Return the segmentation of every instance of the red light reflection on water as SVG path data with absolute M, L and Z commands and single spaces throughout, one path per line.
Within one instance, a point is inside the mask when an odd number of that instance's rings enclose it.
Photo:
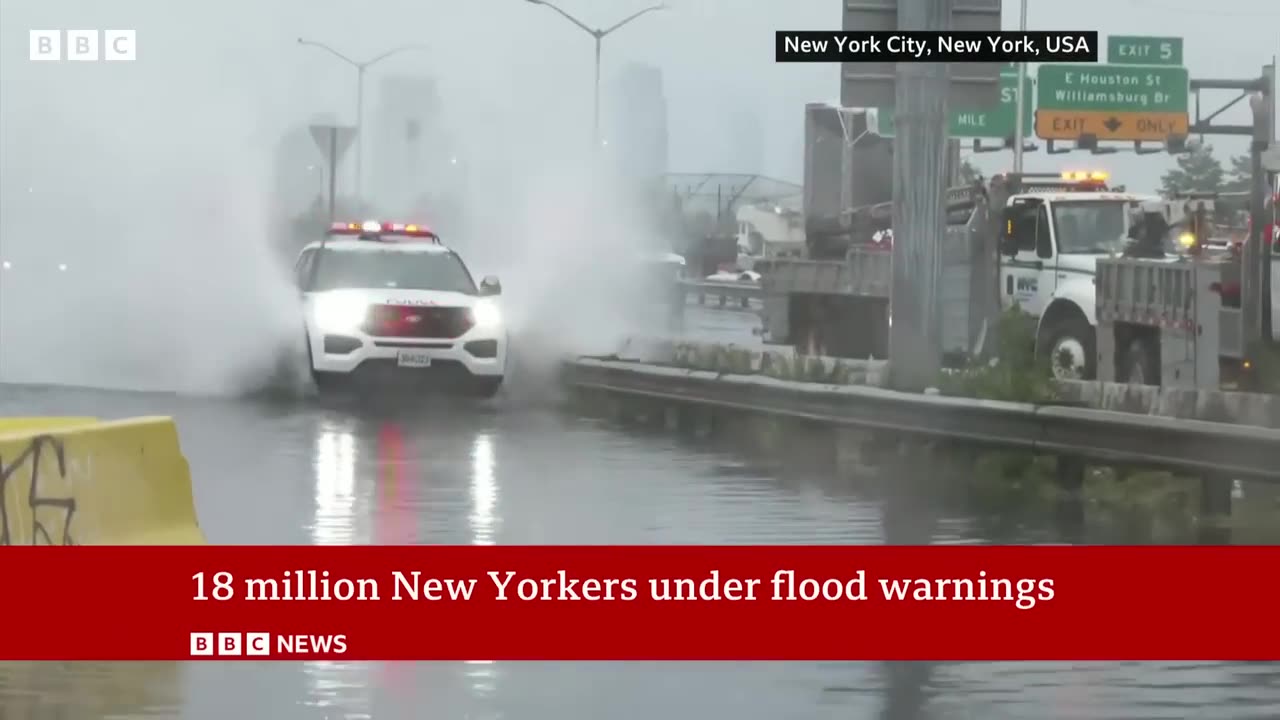
M 406 499 L 406 477 L 412 478 L 416 464 L 409 453 L 405 453 L 405 441 L 403 431 L 397 423 L 386 422 L 379 429 L 376 454 L 377 464 L 380 470 L 376 490 L 376 504 L 373 522 L 373 538 L 376 545 L 402 545 L 415 544 L 414 513 Z
M 386 422 L 380 427 L 377 440 L 376 457 L 379 469 L 373 525 L 373 540 L 376 545 L 405 545 L 416 544 L 416 531 L 414 511 L 406 500 L 406 476 L 411 483 L 417 469 L 411 453 L 406 453 L 404 434 L 400 426 L 392 422 Z M 405 697 L 410 694 L 412 687 L 411 664 L 407 662 L 385 662 L 380 664 L 381 687 Z

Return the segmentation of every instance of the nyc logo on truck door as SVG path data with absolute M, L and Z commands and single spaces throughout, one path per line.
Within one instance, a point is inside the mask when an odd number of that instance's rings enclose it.
M 1016 292 L 1020 295 L 1027 294 L 1027 295 L 1036 293 L 1038 289 L 1038 278 L 1034 277 L 1018 277 L 1016 280 Z

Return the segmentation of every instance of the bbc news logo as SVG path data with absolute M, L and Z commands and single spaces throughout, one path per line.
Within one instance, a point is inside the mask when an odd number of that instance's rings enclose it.
M 190 655 L 195 657 L 206 656 L 269 656 L 273 654 L 272 635 L 268 633 L 229 633 L 191 632 L 190 637 Z M 275 639 L 274 654 L 281 655 L 337 654 L 346 653 L 346 635 L 276 635 Z
M 239 656 L 243 655 L 260 656 L 270 655 L 271 649 L 271 633 L 192 633 L 190 635 L 190 654 L 194 656 Z
M 120 62 L 136 60 L 136 30 L 69 30 L 65 31 L 57 30 L 30 30 L 30 61 L 60 61 L 64 59 L 71 61 L 94 62 L 101 60 Z

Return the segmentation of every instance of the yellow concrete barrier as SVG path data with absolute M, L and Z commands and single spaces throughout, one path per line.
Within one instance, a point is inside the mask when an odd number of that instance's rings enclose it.
M 50 718 L 156 717 L 177 715 L 185 693 L 184 682 L 185 664 L 173 662 L 1 662 L 0 670 L 0 718 L 7 720 L 43 720 Z
M 206 543 L 195 512 L 189 466 L 181 451 L 175 423 L 170 418 L 150 417 L 100 423 L 92 418 L 0 418 L 0 545 L 181 545 Z
M 57 429 L 97 423 L 99 419 L 91 417 L 1 417 L 0 422 L 0 434 L 6 434 L 16 432 L 35 432 L 43 430 Z

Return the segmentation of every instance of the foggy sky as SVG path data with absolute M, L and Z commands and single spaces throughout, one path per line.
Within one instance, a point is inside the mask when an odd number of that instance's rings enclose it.
M 369 72 L 374 86 L 378 72 L 427 72 L 437 77 L 452 112 L 465 113 L 502 131 L 535 136 L 542 147 L 572 142 L 590 128 L 591 38 L 548 10 L 517 0 L 278 0 L 201 3 L 158 0 L 4 0 L 0 5 L 1 78 L 5 148 L 52 115 L 69 122 L 84 98 L 96 111 L 166 93 L 171 83 L 182 83 L 186 92 L 203 86 L 267 134 L 280 124 L 328 110 L 350 120 L 354 103 L 354 71 L 321 52 L 294 45 L 299 35 L 329 43 L 353 58 L 365 59 L 402 43 L 423 42 L 433 50 L 393 58 Z M 668 12 L 648 15 L 605 40 L 605 82 L 628 60 L 662 67 L 671 114 L 670 168 L 677 171 L 747 171 L 796 180 L 801 175 L 797 146 L 804 102 L 838 98 L 836 66 L 778 65 L 772 62 L 772 31 L 779 29 L 819 29 L 839 26 L 839 0 L 676 0 Z M 1195 77 L 1251 76 L 1280 49 L 1280 6 L 1270 0 L 1230 0 L 1213 4 L 1184 0 L 1030 0 L 1028 18 L 1030 29 L 1097 29 L 1104 33 L 1184 36 L 1186 62 Z M 139 29 L 139 61 L 131 66 L 28 63 L 26 31 L 31 28 L 126 27 Z M 1033 156 L 1028 163 L 1052 168 L 1064 162 L 1104 162 L 1135 187 L 1152 186 L 1170 162 L 1166 157 Z M 607 25 L 648 3 L 641 0 L 563 0 L 562 6 L 594 25 Z M 727 146 L 724 116 L 742 107 L 755 108 L 763 130 L 760 150 Z M 1018 2 L 1005 0 L 1004 27 L 1017 28 Z M 1243 140 L 1211 138 L 1224 152 L 1241 150 Z M 1222 119 L 1247 122 L 1248 107 L 1236 107 Z M 198 143 L 218 129 L 193 126 L 191 140 Z M 1005 155 L 983 155 L 984 166 L 1008 165 Z M 761 167 L 740 167 L 741 158 L 759 155 Z M 516 128 L 497 117 L 519 112 Z M 102 96 L 83 96 L 86 81 Z M 51 142 L 59 136 L 54 128 L 44 128 Z M 1204 97 L 1230 99 L 1224 92 Z

